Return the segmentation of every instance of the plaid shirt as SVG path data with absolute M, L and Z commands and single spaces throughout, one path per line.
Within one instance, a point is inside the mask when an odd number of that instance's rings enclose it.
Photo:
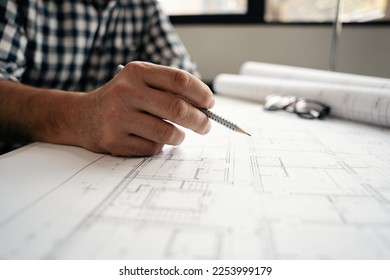
M 174 30 L 167 17 L 163 15 L 156 0 L 118 0 L 114 1 L 96 0 L 66 0 L 62 1 L 48 0 L 0 0 L 0 78 L 19 82 L 38 87 L 88 91 L 104 84 L 115 74 L 117 65 L 137 60 L 172 66 L 186 70 L 193 74 L 197 74 L 195 66 Z

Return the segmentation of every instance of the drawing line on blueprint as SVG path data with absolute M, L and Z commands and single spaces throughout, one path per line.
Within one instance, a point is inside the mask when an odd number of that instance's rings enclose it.
M 96 162 L 100 160 L 102 158 L 106 155 L 102 155 L 101 157 L 96 160 L 91 162 L 75 173 L 71 176 L 67 178 L 61 183 L 56 186 L 55 186 L 50 190 L 44 194 L 42 196 L 31 202 L 17 212 L 0 222 L 0 229 L 6 225 L 8 223 L 14 219 L 15 219 L 21 214 L 27 211 L 33 206 L 46 197 L 60 188 L 80 172 L 92 165 Z
M 23 250 L 17 249 L 11 242 L 0 249 L 0 257 L 9 252 L 22 257 L 27 251 L 39 258 L 76 258 L 175 259 L 288 258 L 293 259 L 310 258 L 390 258 L 390 160 L 390 142 L 381 142 L 363 135 L 343 131 L 335 141 L 334 137 L 308 129 L 252 129 L 252 138 L 240 138 L 233 134 L 220 140 L 216 134 L 208 147 L 201 141 L 210 141 L 205 137 L 190 141 L 181 147 L 169 147 L 160 155 L 148 158 L 118 158 L 103 156 L 77 172 L 58 187 L 8 222 L 3 228 L 12 227 L 18 230 L 18 222 L 24 224 L 30 221 L 29 211 L 43 215 L 34 218 L 30 232 L 10 230 L 9 236 L 25 245 Z M 371 145 L 365 150 L 353 143 L 370 141 Z M 44 212 L 53 200 L 57 202 L 51 213 Z M 37 247 L 42 247 L 43 255 L 35 251 Z
M 277 178 L 296 179 L 293 173 L 303 169 L 306 174 L 311 169 L 315 176 L 324 176 L 331 177 L 331 181 L 336 185 L 338 172 L 332 174 L 331 170 L 339 170 L 345 172 L 349 175 L 356 175 L 356 171 L 344 161 L 338 160 L 337 156 L 331 160 L 327 158 L 330 154 L 323 144 L 315 138 L 311 140 L 304 131 L 299 133 L 304 136 L 305 144 L 310 143 L 316 148 L 311 151 L 303 150 L 292 150 L 292 158 L 294 158 L 294 154 L 299 153 L 303 154 L 307 153 L 307 157 L 301 162 L 297 162 L 288 157 L 286 163 L 282 155 L 274 156 L 275 149 L 269 149 L 272 153 L 268 156 L 264 156 L 264 152 L 268 149 L 259 145 L 251 146 L 249 152 L 251 160 L 252 172 L 251 182 L 248 185 L 254 184 L 261 187 L 261 192 L 272 193 L 271 187 L 272 183 L 262 182 L 265 177 L 273 179 Z M 201 157 L 196 159 L 189 160 L 192 171 L 187 173 L 186 178 L 181 178 L 180 168 L 185 164 L 186 160 L 172 160 L 173 155 L 169 154 L 161 159 L 157 158 L 150 159 L 139 166 L 137 173 L 137 179 L 144 179 L 149 181 L 153 181 L 153 177 L 169 181 L 181 180 L 179 189 L 177 199 L 184 199 L 183 190 L 187 195 L 190 190 L 182 188 L 189 182 L 194 181 L 201 181 L 206 182 L 211 179 L 205 173 L 205 181 L 200 177 L 205 170 L 213 169 L 226 175 L 217 177 L 224 183 L 230 183 L 226 178 L 227 169 L 229 173 L 234 174 L 234 170 L 230 171 L 234 166 L 230 165 L 229 157 L 232 155 L 233 146 L 230 142 L 227 146 L 227 151 L 225 161 L 227 165 L 224 170 L 220 168 L 221 157 L 216 161 L 218 166 L 215 168 L 212 163 L 200 152 Z M 192 209 L 193 213 L 199 214 L 191 217 L 183 215 L 186 210 L 182 208 L 176 208 L 162 207 L 162 204 L 158 202 L 159 196 L 169 192 L 169 188 L 160 188 L 157 190 L 149 185 L 148 195 L 144 201 L 144 205 L 139 206 L 142 214 L 138 218 L 133 216 L 130 220 L 139 220 L 145 223 L 150 223 L 154 224 L 159 222 L 172 224 L 177 224 L 181 225 L 180 221 L 196 221 L 201 216 L 200 209 Z M 295 196 L 296 206 L 301 203 L 306 201 L 313 206 L 311 202 L 312 198 L 301 201 L 307 196 L 318 197 L 317 202 L 320 206 L 318 209 L 330 212 L 324 216 L 325 220 L 321 221 L 317 221 L 318 217 L 308 215 L 306 219 L 299 211 L 294 214 L 301 216 L 301 222 L 314 225 L 317 224 L 326 224 L 330 222 L 337 224 L 346 224 L 347 219 L 342 213 L 342 207 L 337 207 L 333 203 L 332 194 L 319 193 L 313 192 L 312 194 L 298 191 L 304 189 L 305 185 L 301 179 L 297 184 L 292 184 L 292 188 L 298 189 L 297 193 L 291 190 L 289 199 L 285 201 L 287 205 L 292 202 L 291 198 Z M 269 222 L 263 223 L 263 236 L 268 232 L 270 243 L 273 239 L 272 234 L 273 226 L 287 221 L 284 215 L 271 216 L 264 220 Z M 104 213 L 115 200 L 125 189 L 129 185 L 134 182 L 132 178 L 127 178 L 126 182 L 118 193 L 100 209 L 100 213 L 96 213 L 90 218 L 104 216 Z M 307 164 L 307 161 L 313 161 L 313 157 L 309 157 L 312 153 L 325 155 L 325 159 L 330 161 Z M 152 168 L 153 172 L 147 171 L 148 176 L 142 175 L 143 168 L 147 168 L 152 161 L 159 166 L 156 169 Z M 274 254 L 278 255 L 277 250 L 271 245 L 268 254 Z M 175 234 L 172 235 L 170 240 L 176 236 L 178 232 L 183 232 L 175 227 Z M 160 170 L 169 170 L 168 176 L 164 176 Z M 280 138 L 272 140 L 272 143 L 277 143 L 284 140 Z M 271 171 L 269 174 L 261 174 L 265 168 Z M 321 209 L 321 207 L 327 207 L 331 210 L 326 210 L 326 208 Z M 174 192 L 178 192 L 170 190 L 170 196 Z M 295 136 L 293 140 L 300 141 Z M 182 214 L 180 218 L 176 211 Z M 165 165 L 168 165 L 168 169 L 164 169 Z M 143 185 L 145 191 L 148 187 Z M 184 223 L 184 226 L 190 224 L 192 223 Z M 353 198 L 357 194 L 351 194 Z M 336 215 L 332 218 L 332 212 Z M 224 236 L 220 232 L 218 236 Z M 303 207 L 302 211 L 305 211 L 305 207 Z M 123 220 L 128 220 L 128 216 Z M 207 186 L 205 191 L 210 187 L 206 185 Z M 209 166 L 205 169 L 203 166 Z M 198 229 L 203 227 L 201 225 Z

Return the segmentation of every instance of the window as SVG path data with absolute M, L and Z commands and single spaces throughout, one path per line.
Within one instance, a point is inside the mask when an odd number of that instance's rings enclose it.
M 160 4 L 167 14 L 170 15 L 173 23 L 253 23 L 260 22 L 263 20 L 264 0 L 159 0 Z
M 218 14 L 246 14 L 248 1 L 246 0 L 160 0 L 161 5 L 164 10 L 170 15 L 195 15 Z
M 390 20 L 390 0 L 159 0 L 162 7 L 171 18 L 173 23 L 259 23 L 263 22 L 272 23 L 312 23 L 331 22 L 334 20 L 338 1 L 341 1 L 340 17 L 342 22 L 381 22 Z
M 331 22 L 335 17 L 337 4 L 339 0 L 266 0 L 265 22 Z M 383 20 L 389 20 L 390 16 L 389 14 L 390 2 L 389 0 L 340 0 L 340 18 L 342 22 L 363 22 Z

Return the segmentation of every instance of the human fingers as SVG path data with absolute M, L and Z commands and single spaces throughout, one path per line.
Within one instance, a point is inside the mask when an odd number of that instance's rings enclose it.
M 151 156 L 156 154 L 162 150 L 164 144 L 179 145 L 184 139 L 184 133 L 172 125 L 158 118 L 142 113 L 137 113 L 142 116 L 132 115 L 131 119 L 122 118 L 113 120 L 106 119 L 98 129 L 98 135 L 88 139 L 92 140 L 89 144 L 85 145 L 86 148 L 96 152 L 106 153 L 115 156 Z
M 143 62 L 131 62 L 126 65 L 122 71 L 130 78 L 131 77 L 144 82 L 147 86 L 178 95 L 198 107 L 205 108 L 212 108 L 215 102 L 213 94 L 207 85 L 197 78 L 186 71 L 166 66 Z
M 211 122 L 207 116 L 197 108 L 182 98 L 174 94 L 167 92 L 162 92 L 158 90 L 148 88 L 144 90 L 144 94 L 149 98 L 145 98 L 136 102 L 138 110 L 148 112 L 152 115 L 172 122 L 192 130 L 200 134 L 205 134 L 209 132 L 211 127 Z M 161 128 L 165 129 L 165 125 Z
M 114 145 L 109 145 L 109 149 L 105 150 L 104 152 L 108 153 L 114 156 L 152 156 L 157 154 L 163 150 L 164 144 L 154 142 L 136 135 L 123 135 L 123 139 L 120 141 L 116 141 Z
M 161 150 L 164 144 L 175 145 L 181 144 L 185 137 L 184 132 L 171 123 L 164 120 L 134 106 L 139 104 L 137 96 L 142 94 L 145 89 L 141 89 L 141 92 L 130 91 L 121 83 L 111 82 L 85 96 L 87 99 L 84 106 L 89 109 L 85 111 L 85 118 L 82 119 L 84 124 L 83 134 L 86 142 L 83 146 L 93 151 L 107 153 L 117 156 L 139 156 L 152 155 Z
M 165 119 L 190 129 L 198 133 L 203 134 L 208 133 L 211 127 L 211 123 L 207 116 L 193 105 L 192 102 L 183 96 L 167 90 L 152 87 L 144 82 L 145 78 L 141 74 L 149 72 L 145 70 L 133 70 L 145 67 L 144 63 L 129 63 L 117 76 L 115 80 L 115 88 L 113 91 L 120 95 L 129 108 L 132 107 L 140 111 L 147 112 L 162 119 Z M 153 70 L 156 74 L 167 71 L 170 71 L 174 68 L 166 67 L 158 67 Z M 197 79 L 195 84 L 205 85 Z M 214 99 L 212 96 L 210 107 L 213 105 Z M 193 93 L 194 97 L 199 94 L 195 90 Z M 212 94 L 206 85 L 207 91 Z M 189 73 L 182 72 L 192 77 Z M 146 68 L 150 65 L 151 64 L 146 64 Z M 151 69 L 155 66 L 152 64 Z
M 178 145 L 182 143 L 185 137 L 185 133 L 173 124 L 163 120 L 159 118 L 144 112 L 134 112 L 131 120 L 126 121 L 122 120 L 123 124 L 119 124 L 124 131 L 129 131 L 132 135 L 136 135 L 140 137 L 156 143 L 174 145 Z

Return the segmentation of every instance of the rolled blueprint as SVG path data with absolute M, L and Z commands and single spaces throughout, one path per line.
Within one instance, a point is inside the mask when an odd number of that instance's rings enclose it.
M 331 83 L 307 81 L 292 79 L 274 78 L 244 75 L 220 74 L 214 79 L 213 88 L 217 94 L 264 103 L 265 97 L 272 94 L 277 95 L 288 95 L 305 98 L 321 102 L 331 107 L 331 115 L 356 121 L 375 124 L 381 126 L 390 127 L 390 89 L 379 88 L 350 85 L 343 85 Z
M 285 79 L 329 83 L 334 83 L 342 85 L 347 85 L 390 89 L 390 79 L 353 74 L 336 72 L 292 66 L 267 63 L 249 61 L 244 63 L 240 69 L 240 74 L 243 75 L 265 77 L 271 77 Z

